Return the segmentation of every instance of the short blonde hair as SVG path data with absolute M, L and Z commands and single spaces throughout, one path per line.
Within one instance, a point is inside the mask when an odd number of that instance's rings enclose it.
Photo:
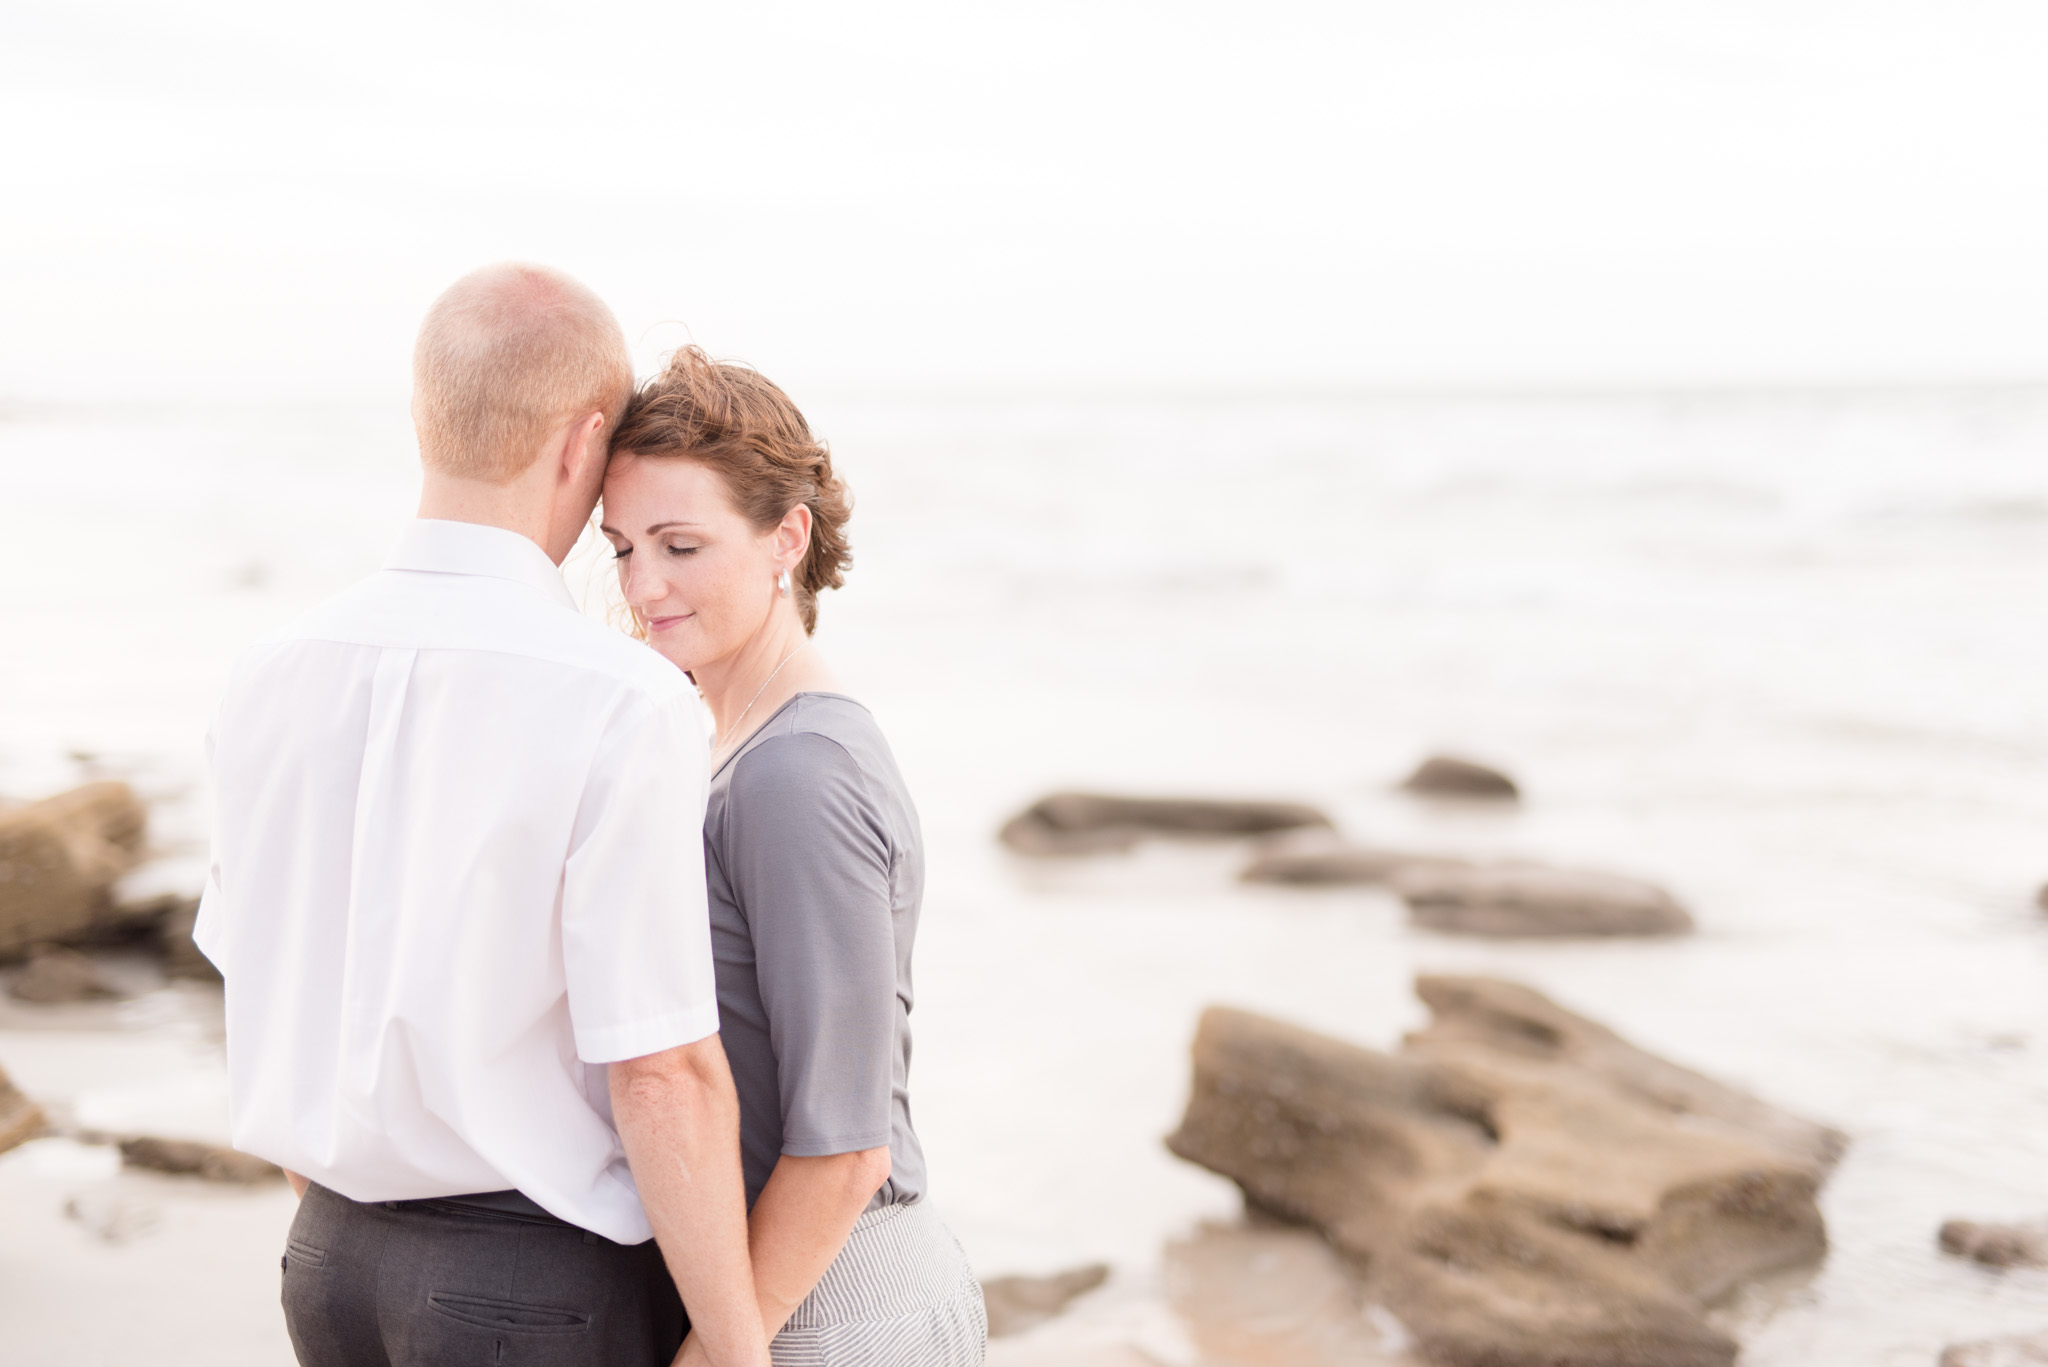
M 621 329 L 610 309 L 590 290 L 560 273 L 533 264 L 505 263 L 482 268 L 456 282 L 435 301 L 422 324 L 415 350 L 413 413 L 423 463 L 433 471 L 493 483 L 509 482 L 529 468 L 549 436 L 567 421 L 591 412 L 603 412 L 607 433 L 615 424 L 632 389 L 631 364 Z

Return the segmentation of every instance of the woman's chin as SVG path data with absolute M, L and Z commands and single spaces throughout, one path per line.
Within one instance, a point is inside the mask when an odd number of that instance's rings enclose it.
M 657 637 L 648 642 L 656 652 L 685 673 L 692 673 L 699 662 L 699 652 L 685 649 L 680 642 L 666 642 Z

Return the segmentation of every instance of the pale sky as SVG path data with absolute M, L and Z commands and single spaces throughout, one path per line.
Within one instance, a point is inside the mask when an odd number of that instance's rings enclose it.
M 1624 385 L 2048 379 L 2048 6 L 2023 3 L 1615 3 L 1079 4 L 357 4 L 322 9 L 231 1 L 11 0 L 1 9 L 0 398 L 386 396 L 403 391 L 411 332 L 431 296 L 468 267 L 509 256 L 547 261 L 581 276 L 612 300 L 645 361 L 688 336 L 795 383 L 912 388 Z

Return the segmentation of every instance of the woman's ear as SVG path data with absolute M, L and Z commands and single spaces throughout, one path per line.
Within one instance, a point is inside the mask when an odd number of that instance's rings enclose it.
M 812 515 L 808 505 L 798 504 L 789 511 L 777 528 L 775 549 L 779 559 L 786 561 L 792 568 L 801 563 L 808 549 L 812 527 Z

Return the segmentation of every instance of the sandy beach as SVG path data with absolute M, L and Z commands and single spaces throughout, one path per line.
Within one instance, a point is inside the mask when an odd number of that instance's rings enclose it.
M 1833 1251 L 1818 1272 L 1720 1308 L 1752 1367 L 1906 1367 L 1961 1339 L 2048 1328 L 2048 1272 L 1990 1272 L 1936 1251 L 1942 1219 L 2048 1214 L 2048 928 L 2033 905 L 2048 814 L 2048 647 L 2027 627 L 2048 569 L 2048 391 L 1993 390 L 1537 399 L 823 399 L 807 403 L 858 496 L 850 587 L 824 602 L 819 643 L 887 730 L 922 812 L 932 864 L 919 956 L 913 1096 L 937 1203 L 984 1277 L 1108 1262 L 1108 1284 L 992 1353 L 993 1363 L 1193 1367 L 1398 1361 L 1403 1338 L 1311 1235 L 1245 1225 L 1235 1188 L 1163 1149 L 1186 1101 L 1193 1022 L 1208 1003 L 1238 1004 L 1382 1049 L 1423 1019 L 1409 986 L 1417 971 L 1484 972 L 1529 983 L 1649 1048 L 1849 1134 L 1850 1150 L 1822 1196 Z M 42 409 L 0 421 L 1 794 L 29 799 L 102 774 L 129 778 L 153 803 L 154 880 L 191 883 L 205 844 L 199 745 L 223 670 L 245 640 L 376 566 L 410 506 L 412 453 L 401 406 L 319 409 Z M 111 1149 L 50 1138 L 0 1156 L 0 1302 L 10 1364 L 288 1362 L 273 1281 L 290 1195 L 121 1171 Z M 1386 891 L 1241 886 L 1242 845 L 1144 845 L 1128 855 L 1031 862 L 994 842 L 1001 821 L 1042 793 L 1064 787 L 1312 801 L 1357 840 L 1447 853 L 1531 857 L 1634 874 L 1673 889 L 1699 923 L 1683 940 L 1526 943 L 1416 932 Z M 216 997 L 141 969 L 129 1001 L 60 1008 L 0 1001 L 0 1067 L 69 1126 L 225 1138 Z M 1494 760 L 1524 785 L 1512 809 L 1421 803 L 1393 789 L 1417 757 L 1444 748 Z M 79 556 L 63 518 L 66 462 L 103 469 L 119 544 Z M 570 562 L 592 612 L 604 610 L 596 555 Z

